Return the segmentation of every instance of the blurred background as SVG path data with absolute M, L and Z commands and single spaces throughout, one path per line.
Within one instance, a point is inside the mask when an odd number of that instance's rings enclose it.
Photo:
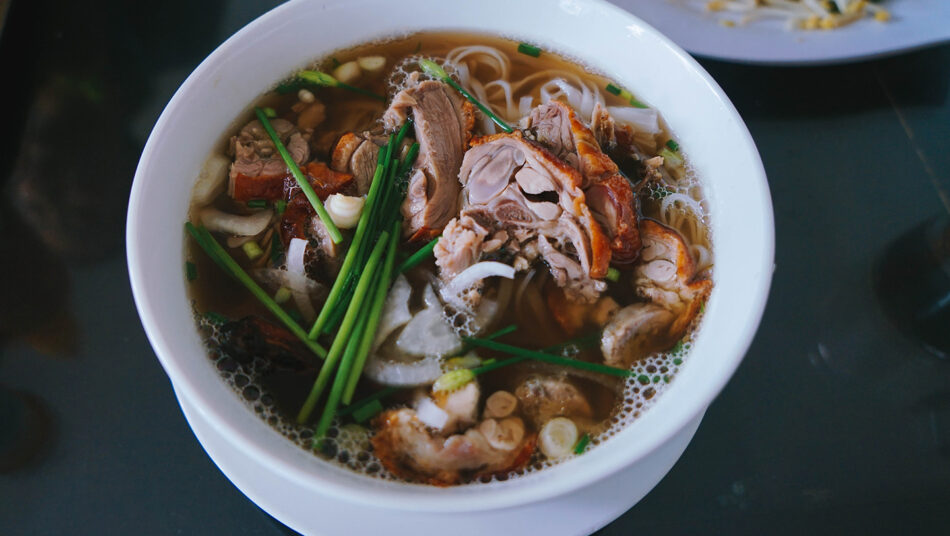
M 826 67 L 766 67 L 699 59 L 736 105 L 756 141 L 769 178 L 776 218 L 776 268 L 769 303 L 757 336 L 741 368 L 708 412 L 693 442 L 670 474 L 639 504 L 603 530 L 601 534 L 840 534 L 947 534 L 950 523 L 950 365 L 935 348 L 950 335 L 948 274 L 946 221 L 950 200 L 950 47 L 945 44 L 887 58 Z M 138 156 L 163 106 L 194 67 L 230 34 L 280 2 L 257 0 L 171 0 L 147 5 L 120 1 L 0 0 L 0 64 L 5 75 L 3 133 L 0 155 L 0 413 L 0 534 L 291 534 L 247 499 L 214 466 L 190 431 L 137 318 L 128 282 L 123 241 L 128 195 Z

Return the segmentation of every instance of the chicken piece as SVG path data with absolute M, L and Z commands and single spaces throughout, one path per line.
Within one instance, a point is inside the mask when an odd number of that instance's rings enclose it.
M 558 283 L 578 299 L 592 302 L 603 290 L 606 284 L 601 280 L 605 275 L 611 257 L 607 237 L 591 214 L 579 185 L 581 178 L 578 172 L 537 144 L 524 139 L 519 133 L 488 136 L 474 140 L 471 148 L 465 155 L 459 177 L 462 187 L 462 210 L 458 218 L 449 223 L 434 252 L 441 277 L 447 281 L 478 260 L 487 252 L 504 248 L 509 252 L 517 252 L 529 243 L 537 243 L 534 249 L 546 259 Z M 528 263 L 520 263 L 519 268 L 526 268 Z
M 679 338 L 671 335 L 670 328 L 677 317 L 671 311 L 653 303 L 637 303 L 621 309 L 604 328 L 601 340 L 601 348 L 605 364 L 625 368 L 640 359 L 652 353 L 669 347 Z
M 518 434 L 516 421 L 509 421 L 498 435 L 498 426 L 486 425 L 471 428 L 464 432 L 446 437 L 431 431 L 418 417 L 414 410 L 403 408 L 384 412 L 374 421 L 375 433 L 372 440 L 374 452 L 386 469 L 403 479 L 443 486 L 448 486 L 479 477 L 506 473 L 522 467 L 529 461 L 535 446 L 535 436 L 523 433 L 523 424 L 519 441 L 512 441 Z M 485 431 L 492 435 L 486 438 Z
M 459 188 L 458 176 L 464 154 L 474 126 L 474 108 L 471 103 L 463 99 L 449 85 L 436 81 L 424 81 L 397 93 L 383 118 L 384 123 L 388 129 L 394 130 L 406 120 L 410 109 L 413 114 L 415 137 L 420 145 L 418 156 L 410 176 L 406 198 L 402 206 L 402 214 L 407 219 L 406 231 L 415 239 L 428 239 L 438 235 L 457 212 L 457 203 Z
M 617 165 L 601 148 L 591 130 L 579 120 L 571 107 L 559 101 L 552 101 L 533 109 L 523 122 L 523 126 L 533 132 L 539 142 L 550 148 L 555 154 L 579 170 L 583 178 L 582 186 L 590 209 L 610 238 L 612 261 L 616 264 L 631 264 L 636 258 L 641 245 L 638 229 L 637 214 L 638 202 L 629 180 L 622 175 Z
M 651 302 L 634 304 L 622 309 L 605 327 L 601 341 L 601 349 L 606 363 L 615 366 L 626 366 L 652 353 L 669 348 L 684 335 L 697 314 L 712 286 L 712 281 L 695 273 L 695 265 L 681 236 L 674 230 L 652 220 L 644 219 L 641 223 L 641 234 L 644 244 L 639 260 L 633 271 L 636 292 Z
M 593 410 L 588 400 L 581 392 L 567 377 L 558 375 L 536 375 L 528 378 L 516 388 L 515 395 L 519 400 L 522 413 L 535 428 L 539 428 L 551 418 L 561 416 L 572 418 L 589 419 L 593 416 Z
M 644 247 L 641 253 L 641 258 L 634 270 L 634 283 L 637 294 L 667 309 L 676 315 L 676 319 L 670 329 L 670 334 L 682 336 L 696 315 L 712 287 L 712 281 L 703 276 L 696 274 L 695 264 L 683 239 L 676 231 L 656 221 L 644 219 L 641 225 Z

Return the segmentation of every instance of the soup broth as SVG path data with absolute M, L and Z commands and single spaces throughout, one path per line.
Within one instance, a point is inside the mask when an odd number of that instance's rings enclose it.
M 292 77 L 253 104 L 294 131 L 285 145 L 305 144 L 309 154 L 299 167 L 313 170 L 311 163 L 335 164 L 345 137 L 353 132 L 363 144 L 396 131 L 386 122 L 401 95 L 415 95 L 406 115 L 414 119 L 404 145 L 392 153 L 405 158 L 412 140 L 420 142 L 420 154 L 401 195 L 413 196 L 413 174 L 424 174 L 423 201 L 434 200 L 432 163 L 441 158 L 433 141 L 425 139 L 428 117 L 417 89 L 431 80 L 420 72 L 419 58 L 433 59 L 465 89 L 517 132 L 504 135 L 484 112 L 475 112 L 461 167 L 453 170 L 454 189 L 452 217 L 432 255 L 404 273 L 409 319 L 375 342 L 349 404 L 341 399 L 326 431 L 313 432 L 335 383 L 331 375 L 312 415 L 299 419 L 321 371 L 330 361 L 321 361 L 239 282 L 223 273 L 196 241 L 188 240 L 189 288 L 196 318 L 216 368 L 252 409 L 282 434 L 325 459 L 367 475 L 440 485 L 497 481 L 538 470 L 593 449 L 648 409 L 683 367 L 711 285 L 712 248 L 701 186 L 668 128 L 654 110 L 604 76 L 555 53 L 493 36 L 453 33 L 422 33 L 338 51 L 313 63 L 312 71 L 336 74 L 337 80 L 385 98 L 381 100 L 343 88 L 313 86 Z M 224 174 L 217 195 L 195 195 L 189 220 L 206 226 L 225 250 L 302 329 L 308 332 L 346 268 L 345 257 L 359 227 L 342 228 L 343 242 L 333 247 L 309 226 L 318 220 L 284 168 L 279 193 L 266 199 L 235 199 L 239 179 L 260 188 L 268 177 L 235 177 L 243 127 L 256 118 L 251 110 L 239 117 L 205 167 L 205 175 Z M 477 220 L 476 179 L 485 176 L 469 153 L 492 144 L 510 143 L 529 166 L 534 150 L 547 167 L 578 182 L 535 194 L 515 173 L 510 183 L 527 206 L 561 211 L 561 215 L 531 226 Z M 485 276 L 453 295 L 450 265 L 462 239 L 454 231 L 473 218 L 489 231 L 468 267 L 512 266 L 512 277 Z M 547 112 L 574 113 L 576 151 L 565 156 L 544 140 L 547 126 L 531 110 L 546 107 Z M 453 346 L 447 354 L 416 355 L 405 348 L 416 317 L 434 307 L 445 329 L 427 331 L 420 344 Z M 403 203 L 396 266 L 439 232 L 414 229 Z M 596 139 L 596 158 L 618 182 L 605 182 L 608 202 L 598 206 L 600 175 L 589 174 L 582 142 L 584 132 Z M 627 372 L 623 375 L 528 358 L 512 363 L 510 346 Z M 332 194 L 368 201 L 352 168 L 319 172 L 348 182 Z M 558 418 L 570 420 L 576 432 L 567 452 L 551 446 L 548 424 Z M 585 241 L 554 238 L 571 205 L 565 195 L 584 210 L 573 217 Z M 450 444 L 471 441 L 485 460 L 461 460 L 450 455 Z M 450 398 L 476 390 L 474 405 L 463 418 L 452 414 Z M 261 229 L 236 233 L 228 217 L 242 218 L 239 228 L 253 227 L 249 219 L 269 210 L 272 216 Z M 517 406 L 509 415 L 495 414 L 488 397 L 500 391 Z M 484 338 L 510 325 L 516 329 L 497 338 L 504 348 L 478 345 L 464 337 Z M 405 385 L 378 379 L 411 376 L 434 366 L 439 373 Z M 599 232 L 608 248 L 605 272 L 595 276 Z M 276 153 L 265 142 L 253 141 L 255 166 Z M 295 237 L 290 215 L 307 210 L 303 234 Z M 388 292 L 379 326 L 386 325 L 399 281 Z M 332 354 L 337 331 L 325 331 L 315 340 Z M 447 84 L 444 95 L 459 111 L 467 105 Z M 448 371 L 490 368 L 495 362 L 506 365 L 469 376 Z M 505 426 L 516 448 L 491 435 Z M 485 244 L 501 235 L 507 241 L 499 249 Z M 346 323 L 342 304 L 336 318 L 333 329 Z M 462 386 L 437 390 L 446 377 Z M 680 247 L 686 255 L 665 257 L 663 252 Z M 421 444 L 434 459 L 419 461 Z M 571 267 L 592 265 L 574 278 Z M 499 162 L 502 148 L 483 161 Z M 330 211 L 333 201 L 317 192 Z M 348 336 L 358 337 L 359 320 Z M 356 64 L 358 77 L 345 70 Z M 624 228 L 624 213 L 634 224 Z M 550 108 L 552 100 L 568 105 Z

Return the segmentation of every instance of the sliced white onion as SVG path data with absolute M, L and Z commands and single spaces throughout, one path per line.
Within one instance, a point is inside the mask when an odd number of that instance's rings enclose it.
M 218 231 L 240 236 L 252 236 L 257 235 L 264 231 L 270 223 L 273 213 L 272 209 L 263 210 L 250 215 L 244 216 L 226 213 L 212 207 L 206 207 L 200 211 L 200 219 L 204 226 L 212 231 Z
M 495 261 L 485 261 L 474 264 L 454 277 L 442 290 L 442 297 L 454 305 L 460 305 L 461 301 L 460 297 L 463 292 L 473 286 L 478 282 L 486 278 L 496 276 L 511 279 L 515 276 L 515 271 L 514 267 Z
M 433 356 L 409 362 L 386 359 L 374 354 L 368 360 L 364 369 L 364 374 L 370 379 L 383 385 L 405 387 L 427 385 L 431 384 L 442 375 L 441 359 Z
M 660 133 L 659 118 L 657 111 L 651 108 L 617 107 L 612 106 L 608 106 L 607 110 L 615 120 L 632 126 L 639 131 L 652 135 L 656 135 Z
M 308 322 L 313 320 L 316 315 L 312 300 L 313 294 L 323 288 L 320 284 L 307 277 L 305 273 L 291 271 L 287 269 L 263 269 L 252 272 L 254 278 L 272 287 L 285 287 L 289 289 L 299 312 Z
M 195 204 L 200 205 L 205 205 L 211 202 L 223 189 L 231 161 L 222 154 L 214 154 L 204 164 L 193 189 L 192 197 Z
M 308 241 L 300 238 L 292 238 L 288 246 L 287 253 L 287 270 L 292 273 L 304 275 L 306 273 L 305 266 L 305 254 Z
M 380 318 L 375 338 L 374 349 L 380 345 L 393 331 L 410 321 L 412 317 L 409 308 L 409 302 L 412 290 L 410 284 L 404 275 L 400 274 L 394 282 L 388 293 Z
M 422 356 L 433 356 L 442 357 L 458 351 L 462 348 L 462 342 L 448 323 L 442 312 L 441 307 L 437 308 L 433 307 L 425 309 L 416 314 L 406 325 L 396 341 L 396 347 L 407 355 Z

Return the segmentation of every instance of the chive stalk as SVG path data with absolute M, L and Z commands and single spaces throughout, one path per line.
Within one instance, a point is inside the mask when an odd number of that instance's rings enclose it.
M 328 74 L 320 71 L 304 70 L 296 74 L 298 78 L 315 85 L 326 87 L 333 87 L 345 89 L 386 103 L 386 97 L 361 88 L 350 85 L 340 81 Z
M 541 52 L 541 48 L 525 43 L 519 43 L 517 50 L 520 53 L 536 58 L 540 56 Z
M 262 109 L 256 106 L 255 113 L 258 119 L 264 127 L 294 178 L 324 224 L 334 244 L 339 244 L 343 239 L 342 235 L 337 227 L 333 222 L 320 199 L 307 179 L 294 161 Z
M 267 201 L 263 199 L 253 199 L 246 202 L 246 206 L 249 208 L 265 208 L 267 205 Z
M 520 357 L 583 370 L 621 377 L 629 377 L 636 374 L 629 370 L 599 364 L 526 349 L 485 339 L 473 338 L 462 339 L 475 346 L 482 347 Z
M 575 454 L 582 454 L 586 449 L 591 439 L 589 434 L 585 433 L 579 440 L 573 449 Z
M 355 411 L 353 413 L 354 420 L 358 423 L 362 423 L 371 418 L 383 410 L 381 402 L 377 399 L 371 401 L 364 406 L 362 406 Z
M 308 420 L 339 359 L 349 339 L 353 327 L 356 321 L 362 304 L 385 247 L 388 243 L 389 231 L 384 231 L 374 247 L 360 279 L 346 313 L 312 389 L 297 417 L 297 422 L 302 424 Z
M 432 255 L 434 248 L 438 242 L 440 237 L 436 237 L 426 244 L 421 248 L 400 264 L 396 271 L 399 273 L 404 273 L 419 264 Z
M 188 281 L 192 281 L 196 280 L 198 276 L 196 267 L 194 263 L 188 261 L 185 263 L 186 275 Z
M 347 380 L 359 348 L 361 338 L 357 335 L 363 333 L 368 319 L 368 311 L 363 308 L 354 330 L 354 335 L 347 340 L 345 351 L 322 413 L 314 432 L 314 440 L 321 438 L 326 434 L 335 415 L 337 407 L 345 389 Z M 379 279 L 378 274 L 372 274 L 374 281 Z
M 419 60 L 419 65 L 425 73 L 446 83 L 453 87 L 464 97 L 478 108 L 506 133 L 510 133 L 514 130 L 511 127 L 462 87 L 444 71 L 444 69 L 431 60 L 423 58 Z
M 186 229 L 211 258 L 229 274 L 240 282 L 296 336 L 302 340 L 313 353 L 322 358 L 327 357 L 327 351 L 316 342 L 308 338 L 306 333 L 297 322 L 292 319 L 240 266 L 213 237 L 207 229 L 202 226 L 195 226 L 189 222 L 185 222 Z

